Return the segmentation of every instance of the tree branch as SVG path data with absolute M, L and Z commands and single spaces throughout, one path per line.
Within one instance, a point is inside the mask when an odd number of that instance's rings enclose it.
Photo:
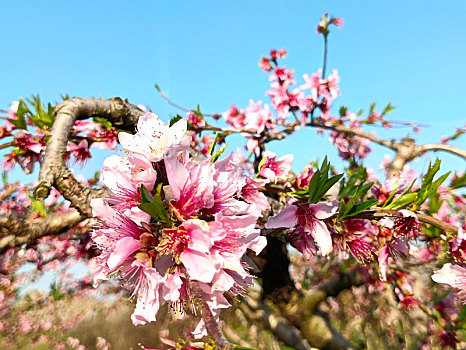
M 32 218 L 32 214 L 27 216 L 14 215 L 4 216 L 0 216 L 0 255 L 9 249 L 26 244 L 31 244 L 41 237 L 52 235 L 56 235 L 64 232 L 85 219 L 78 211 L 74 210 L 61 214 L 50 215 L 44 218 Z
M 213 338 L 217 347 L 221 350 L 231 349 L 235 347 L 224 337 L 224 336 L 217 321 L 213 315 L 211 310 L 204 297 L 204 293 L 199 285 L 197 281 L 189 281 L 190 286 L 194 297 L 200 302 L 202 313 L 202 317 L 206 326 L 207 331 L 209 335 Z
M 458 233 L 459 228 L 456 226 L 439 219 L 419 212 L 415 212 L 416 215 L 419 221 L 430 224 L 439 228 L 446 232 L 450 231 L 448 232 Z M 375 210 L 368 210 L 354 216 L 354 217 L 370 219 L 380 218 L 389 216 L 396 217 L 398 210 L 380 209 Z
M 449 152 L 456 155 L 461 157 L 466 160 L 466 150 L 464 150 L 454 146 L 445 144 L 440 144 L 434 143 L 436 144 L 426 144 L 418 146 L 418 149 L 421 154 L 427 151 L 437 151 L 437 150 Z
M 138 118 L 145 113 L 137 107 L 119 98 L 114 98 L 106 100 L 100 100 L 92 98 L 80 98 L 76 97 L 65 101 L 55 107 L 55 120 L 47 146 L 39 175 L 39 184 L 34 192 L 35 197 L 39 200 L 44 200 L 48 195 L 51 187 L 55 185 L 65 198 L 71 202 L 83 216 L 90 217 L 92 213 L 89 203 L 91 199 L 103 196 L 106 193 L 102 190 L 95 190 L 85 187 L 73 177 L 64 160 L 68 139 L 75 121 L 96 116 L 106 118 L 118 129 L 134 131 Z
M 289 324 L 289 323 L 285 318 L 275 314 L 275 313 L 257 298 L 254 299 L 250 296 L 246 297 L 239 297 L 240 301 L 237 305 L 241 308 L 247 318 L 254 323 L 258 321 L 264 324 L 265 327 L 269 329 L 282 341 L 287 345 L 297 350 L 307 350 L 311 349 L 309 345 L 297 328 Z

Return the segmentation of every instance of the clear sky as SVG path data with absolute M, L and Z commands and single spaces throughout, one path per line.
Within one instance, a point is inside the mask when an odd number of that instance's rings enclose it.
M 289 54 L 284 65 L 294 69 L 298 83 L 302 83 L 302 74 L 315 72 L 322 64 L 322 37 L 316 35 L 316 25 L 324 12 L 344 18 L 344 28 L 334 29 L 330 36 L 328 68 L 339 70 L 342 96 L 335 100 L 335 113 L 340 105 L 347 105 L 355 112 L 375 101 L 381 107 L 391 102 L 398 108 L 389 115 L 394 119 L 430 124 L 420 135 L 413 135 L 411 129 L 397 130 L 396 136 L 412 135 L 422 142 L 437 142 L 441 136 L 451 134 L 456 126 L 463 126 L 466 120 L 466 38 L 466 1 L 310 1 L 186 1 L 121 1 L 27 1 L 18 0 L 1 2 L 0 41 L 0 108 L 7 109 L 11 101 L 39 93 L 44 101 L 57 102 L 62 94 L 87 97 L 95 96 L 128 98 L 132 103 L 148 105 L 164 120 L 178 112 L 159 97 L 154 87 L 155 82 L 175 101 L 182 105 L 193 108 L 199 103 L 204 112 L 224 112 L 232 103 L 241 108 L 247 107 L 249 99 L 269 101 L 264 93 L 268 88 L 268 78 L 256 64 L 272 48 L 287 48 Z M 328 154 L 336 164 L 341 163 L 326 136 L 316 136 L 314 130 L 304 130 L 287 143 L 272 145 L 272 149 L 281 154 L 296 153 L 295 171 L 301 169 L 308 161 Z M 464 169 L 466 163 L 459 158 L 438 153 L 445 162 L 446 168 Z M 374 144 L 375 153 L 369 158 L 369 164 L 377 168 L 383 153 L 392 153 Z M 415 165 L 422 170 L 428 158 L 424 157 Z M 102 156 L 98 156 L 90 165 L 99 168 Z M 455 143 L 466 148 L 466 137 Z M 376 129 L 383 136 L 383 130 Z

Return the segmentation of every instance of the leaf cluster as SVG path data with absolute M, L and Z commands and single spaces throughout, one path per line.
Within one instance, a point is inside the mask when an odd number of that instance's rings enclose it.
M 141 195 L 142 203 L 138 207 L 145 212 L 151 215 L 152 218 L 159 222 L 163 224 L 172 225 L 171 219 L 165 208 L 161 195 L 162 184 L 159 184 L 156 189 L 155 194 L 152 196 L 151 194 L 144 185 L 141 185 Z
M 34 95 L 30 98 L 20 99 L 18 107 L 17 112 L 18 119 L 13 119 L 9 118 L 8 121 L 15 125 L 19 129 L 27 130 L 27 122 L 30 121 L 34 125 L 43 130 L 51 128 L 54 122 L 55 117 L 52 105 L 48 102 L 47 110 L 41 101 L 38 95 Z
M 289 195 L 298 198 L 307 198 L 309 203 L 316 203 L 322 199 L 329 189 L 339 181 L 343 174 L 339 174 L 334 176 L 329 177 L 330 169 L 330 164 L 327 159 L 327 157 L 325 157 L 320 168 L 319 167 L 313 175 L 307 188 L 307 189 L 295 191 Z

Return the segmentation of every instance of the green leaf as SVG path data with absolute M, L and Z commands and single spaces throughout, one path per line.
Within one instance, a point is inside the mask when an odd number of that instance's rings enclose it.
M 26 129 L 27 127 L 26 123 L 24 119 L 15 119 L 7 118 L 8 121 L 14 125 L 19 129 Z
M 170 119 L 169 124 L 170 127 L 174 125 L 177 122 L 182 119 L 183 119 L 180 115 L 176 114 L 178 115 Z
M 40 128 L 44 129 L 52 127 L 54 121 L 53 108 L 51 107 L 46 111 L 44 106 L 40 100 L 39 95 L 34 95 L 30 98 L 26 99 L 29 104 L 34 107 L 36 114 L 30 113 L 29 117 L 34 124 Z
M 389 205 L 394 197 L 398 191 L 398 188 L 395 188 L 390 194 L 389 196 L 383 205 L 382 208 L 384 208 Z
M 342 199 L 340 203 L 340 206 L 338 218 L 340 220 L 348 216 L 348 214 L 352 212 L 352 208 L 357 205 L 357 202 L 367 194 L 368 190 L 372 187 L 373 183 L 372 182 L 368 183 L 365 183 L 361 182 L 357 188 L 353 196 L 346 202 Z
M 141 184 L 141 188 L 140 190 L 141 194 L 141 198 L 144 203 L 152 203 L 153 198 L 149 191 L 147 189 L 143 184 Z
M 202 117 L 203 117 L 203 115 L 200 110 L 200 106 L 198 103 L 196 110 L 193 110 L 193 114 L 194 112 L 197 116 Z
M 346 116 L 348 108 L 347 106 L 341 106 L 339 110 L 339 114 L 341 118 L 342 117 Z
M 212 157 L 212 162 L 215 162 L 224 152 L 227 146 L 227 143 L 225 143 Z
M 40 201 L 35 199 L 33 196 L 29 196 L 31 201 L 31 207 L 32 211 L 36 211 L 40 213 L 41 215 L 46 216 L 47 216 L 47 213 L 46 208 L 44 203 Z
M 443 202 L 443 200 L 440 200 L 440 197 L 438 193 L 435 194 L 430 197 L 429 206 L 429 211 L 432 213 L 437 213 L 441 206 Z
M 417 193 L 418 193 L 415 203 L 419 207 L 426 199 L 435 194 L 438 188 L 445 180 L 449 176 L 450 172 L 443 175 L 435 181 L 433 181 L 434 176 L 439 170 L 441 161 L 437 158 L 435 163 L 433 166 L 429 162 L 429 168 L 426 174 L 423 179 L 422 184 L 420 188 Z
M 327 159 L 327 157 L 325 157 L 320 168 L 315 171 L 306 190 L 299 190 L 291 193 L 290 196 L 298 198 L 308 198 L 308 203 L 316 203 L 322 199 L 329 189 L 339 181 L 343 174 L 333 176 L 329 179 L 330 164 Z
M 21 155 L 25 153 L 27 151 L 21 151 L 19 147 L 14 147 L 12 150 L 12 152 L 16 155 Z
M 381 115 L 383 116 L 389 112 L 395 109 L 396 107 L 394 106 L 389 102 L 385 108 L 382 112 Z
M 343 179 L 341 180 L 340 185 L 339 194 L 338 198 L 340 199 L 351 196 L 355 194 L 360 183 L 365 182 L 367 178 L 367 172 L 364 168 L 360 167 L 352 170 L 347 168 L 348 175 L 349 173 L 349 177 L 346 181 Z M 360 182 L 357 184 L 355 183 Z
M 367 201 L 361 202 L 353 206 L 349 212 L 344 216 L 345 218 L 348 217 L 354 216 L 375 205 L 378 203 L 378 200 L 369 200 Z
M 103 127 L 104 125 L 105 129 L 110 130 L 112 127 L 112 123 L 106 119 L 101 117 L 94 117 L 93 120 L 96 123 L 100 123 Z
M 393 201 L 393 202 L 384 208 L 388 209 L 392 209 L 396 210 L 406 206 L 414 201 L 418 195 L 417 192 L 410 192 L 412 193 L 407 193 L 403 195 L 402 195 Z
M 221 153 L 215 159 L 215 147 L 218 142 L 219 139 L 226 136 L 228 134 L 224 133 L 220 133 L 216 132 L 215 135 L 214 141 L 212 143 L 209 149 L 209 153 L 212 157 L 211 161 L 214 162 L 218 159 L 218 158 L 224 151 L 226 147 L 227 146 L 222 147 L 217 153 L 221 151 Z
M 315 203 L 321 199 L 326 192 L 342 178 L 343 174 L 339 174 L 334 176 L 329 179 L 325 180 L 325 181 L 322 186 L 317 193 L 317 198 L 313 199 L 316 200 Z
M 17 127 L 19 129 L 27 129 L 27 126 L 25 118 L 26 114 L 29 113 L 29 109 L 23 99 L 20 99 L 17 110 L 17 113 L 18 119 L 14 119 L 8 118 L 7 120 Z
M 375 101 L 374 103 L 373 101 L 370 106 L 369 115 L 372 115 L 374 112 L 376 105 Z
M 437 190 L 443 182 L 447 179 L 451 172 L 449 172 L 445 174 L 432 183 L 427 194 L 428 198 L 437 193 Z
M 149 191 L 141 184 L 141 197 L 144 201 L 138 207 L 145 212 L 149 214 L 158 222 L 166 224 L 171 224 L 171 220 L 169 215 L 166 210 L 160 194 L 161 192 L 162 184 L 159 184 L 156 190 L 156 194 L 151 198 Z
M 458 317 L 458 321 L 460 322 L 466 319 L 466 305 L 463 305 L 461 311 L 459 313 Z
M 451 183 L 450 188 L 453 189 L 457 189 L 459 188 L 466 187 L 466 172 L 461 176 L 456 176 L 452 182 Z
M 266 162 L 267 157 L 266 157 L 262 155 L 262 157 L 258 165 L 258 169 L 259 173 L 262 167 Z

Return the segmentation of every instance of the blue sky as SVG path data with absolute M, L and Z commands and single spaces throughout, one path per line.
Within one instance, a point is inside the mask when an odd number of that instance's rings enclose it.
M 294 69 L 299 84 L 303 74 L 315 72 L 322 64 L 323 39 L 315 33 L 316 25 L 324 12 L 344 18 L 344 28 L 334 29 L 330 36 L 328 68 L 339 69 L 341 96 L 335 100 L 335 113 L 340 105 L 348 105 L 354 112 L 375 101 L 381 108 L 390 101 L 398 108 L 390 114 L 391 119 L 430 124 L 420 135 L 413 135 L 411 129 L 399 129 L 388 134 L 378 128 L 376 133 L 389 137 L 414 136 L 421 142 L 437 142 L 441 136 L 451 134 L 456 126 L 463 126 L 466 120 L 466 69 L 463 61 L 466 56 L 466 1 L 450 1 L 446 4 L 438 1 L 206 1 L 19 1 L 1 3 L 0 42 L 3 49 L 0 58 L 0 108 L 6 109 L 11 101 L 39 93 L 44 101 L 57 102 L 62 94 L 87 97 L 95 96 L 128 98 L 133 103 L 147 105 L 165 120 L 178 112 L 159 97 L 154 87 L 155 82 L 177 103 L 192 108 L 199 104 L 204 112 L 224 112 L 232 103 L 241 108 L 246 107 L 249 99 L 269 101 L 264 93 L 268 88 L 268 78 L 257 66 L 258 60 L 272 48 L 287 48 L 289 54 L 284 65 Z M 271 148 L 279 154 L 296 153 L 295 170 L 301 169 L 308 161 L 328 155 L 337 166 L 342 164 L 326 136 L 317 136 L 314 130 L 304 130 L 285 143 L 273 144 Z M 464 169 L 466 163 L 459 158 L 439 153 L 446 169 Z M 375 145 L 374 151 L 367 161 L 370 166 L 377 168 L 384 153 L 392 153 Z M 104 155 L 99 154 L 90 165 L 90 169 L 98 169 Z M 432 153 L 416 162 L 413 166 L 423 169 Z M 466 141 L 463 137 L 455 145 L 466 148 Z

